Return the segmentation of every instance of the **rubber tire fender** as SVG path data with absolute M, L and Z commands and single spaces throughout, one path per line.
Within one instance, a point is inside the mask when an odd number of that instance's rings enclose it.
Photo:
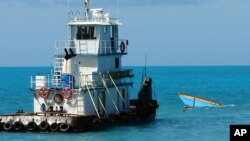
M 20 121 L 16 121 L 13 125 L 14 130 L 17 131 L 21 131 L 23 128 L 24 127 L 22 122 Z
M 11 131 L 13 127 L 13 126 L 12 122 L 8 121 L 10 122 L 5 122 L 3 125 L 3 129 L 6 131 Z

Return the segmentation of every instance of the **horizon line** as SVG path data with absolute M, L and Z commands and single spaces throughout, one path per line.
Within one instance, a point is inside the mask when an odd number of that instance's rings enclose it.
M 230 67 L 239 66 L 250 66 L 250 64 L 238 65 L 239 64 L 235 65 L 147 65 L 146 67 L 228 67 L 232 66 Z M 54 67 L 52 66 L 0 66 L 0 68 L 22 68 L 22 67 L 26 68 L 37 67 L 37 68 L 42 67 Z M 121 66 L 124 67 L 145 67 L 144 65 L 123 65 L 125 66 Z

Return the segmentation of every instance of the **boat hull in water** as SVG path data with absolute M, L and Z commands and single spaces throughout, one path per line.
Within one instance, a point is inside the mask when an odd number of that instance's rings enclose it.
M 179 93 L 179 96 L 181 100 L 182 100 L 185 105 L 185 106 L 190 107 L 220 107 L 224 105 L 218 102 L 214 101 L 199 97 L 190 95 L 188 94 L 183 93 Z

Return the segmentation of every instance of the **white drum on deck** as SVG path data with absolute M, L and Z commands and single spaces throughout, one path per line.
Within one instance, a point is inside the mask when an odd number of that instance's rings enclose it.
M 40 89 L 42 87 L 46 87 L 46 76 L 42 75 L 38 75 L 37 77 L 36 75 L 36 82 L 35 80 L 36 88 L 36 89 Z

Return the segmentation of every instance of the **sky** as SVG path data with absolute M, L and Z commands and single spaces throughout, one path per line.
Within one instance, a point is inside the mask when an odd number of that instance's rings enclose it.
M 222 65 L 250 65 L 250 0 L 119 0 L 92 0 L 92 8 L 98 8 L 102 7 L 114 17 L 118 16 L 123 24 L 120 28 L 120 38 L 129 40 L 129 46 L 128 55 L 123 57 L 123 65 L 128 66 L 141 66 L 145 64 L 145 54 L 147 54 L 147 64 L 151 66 L 165 66 Z M 53 62 L 53 57 L 55 40 L 66 40 L 68 36 L 68 29 L 66 25 L 67 15 L 67 0 L 0 0 L 0 46 L 1 51 L 0 60 L 0 66 L 4 67 L 15 66 L 51 66 Z M 82 11 L 83 0 L 70 0 L 70 10 L 74 11 L 78 10 Z M 119 11 L 117 6 L 119 2 Z

